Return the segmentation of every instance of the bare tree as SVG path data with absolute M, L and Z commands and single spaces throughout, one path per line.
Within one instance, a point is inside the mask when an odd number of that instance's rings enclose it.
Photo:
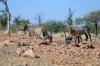
M 71 10 L 73 9 L 69 8 L 67 20 L 68 25 L 72 25 L 73 23 L 73 19 L 72 18 L 74 13 L 75 12 Z
M 10 27 L 11 15 L 9 11 L 8 4 L 7 5 L 7 0 L 0 0 L 1 3 L 4 4 L 6 16 L 7 18 L 7 30 L 9 37 L 10 35 Z
M 95 10 L 97 11 L 93 11 L 88 14 L 84 17 L 84 20 L 87 22 L 94 23 L 95 27 L 95 33 L 97 38 L 98 34 L 98 25 L 100 22 L 100 10 Z
M 37 15 L 34 19 L 38 22 L 39 26 L 41 25 L 42 21 L 42 16 L 41 15 Z

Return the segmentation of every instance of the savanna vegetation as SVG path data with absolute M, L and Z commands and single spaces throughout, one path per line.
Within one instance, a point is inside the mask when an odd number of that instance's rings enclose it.
M 49 20 L 45 22 L 43 22 L 41 16 L 40 15 L 35 18 L 38 20 L 36 20 L 38 24 L 37 25 L 37 26 L 41 26 L 40 25 L 52 31 L 53 32 L 57 33 L 58 32 L 68 31 L 67 26 L 66 28 L 67 24 L 72 24 L 72 23 L 77 25 L 86 24 L 91 27 L 91 33 L 95 33 L 97 36 L 98 32 L 99 34 L 100 32 L 99 28 L 100 29 L 99 23 L 100 25 L 100 10 L 95 10 L 97 11 L 92 11 L 88 13 L 83 17 L 79 17 L 75 19 L 72 18 L 72 17 L 74 13 L 71 13 L 73 14 L 69 17 L 65 18 L 66 19 L 62 21 L 56 20 Z M 26 19 L 19 17 L 21 16 L 16 16 L 13 20 L 13 22 L 9 24 L 8 22 L 9 22 L 8 18 L 12 18 L 9 16 L 11 15 L 7 16 L 7 13 L 10 14 L 9 10 L 4 11 L 6 10 L 0 10 L 0 30 L 6 30 L 6 28 L 9 29 L 8 32 L 11 30 L 12 31 L 17 31 L 21 29 L 21 25 L 22 23 L 25 24 L 30 25 L 28 26 L 32 25 L 30 21 L 28 20 L 30 19 Z M 8 2 L 1 0 L 1 2 L 6 2 L 4 3 L 6 8 L 8 8 L 8 5 L 6 3 Z M 69 15 L 71 10 L 72 9 L 69 9 Z
M 100 32 L 99 28 L 100 30 L 99 21 L 100 23 L 99 16 L 100 18 L 99 14 L 100 16 L 100 11 L 98 10 L 99 11 L 94 11 L 87 14 L 86 16 L 77 18 L 74 20 L 73 19 L 73 23 L 77 25 L 81 25 L 81 24 L 85 23 L 91 27 L 91 32 L 94 33 L 97 31 L 93 31 L 96 29 L 98 32 L 99 34 Z M 64 23 L 64 21 L 53 20 L 49 20 L 45 22 L 42 22 L 41 24 L 42 26 L 52 31 L 52 32 L 56 32 L 57 33 L 58 32 L 67 31 L 69 31 L 65 29 L 67 29 L 66 25 L 67 27 L 67 23 Z M 20 30 L 22 22 L 23 23 L 25 23 L 29 25 L 31 24 L 29 20 L 28 19 L 24 19 L 19 16 L 17 17 L 15 17 L 13 21 L 13 24 L 12 22 L 10 27 L 12 32 L 13 31 L 16 30 Z M 5 30 L 7 26 L 7 18 L 5 17 L 5 13 L 2 9 L 1 11 L 0 14 L 1 12 L 0 17 L 0 24 L 1 30 Z M 97 22 L 97 27 L 96 25 Z M 92 20 L 93 19 L 95 20 Z
M 100 39 L 98 35 L 99 33 L 100 35 L 100 10 L 97 10 L 89 12 L 82 17 L 79 17 L 73 18 L 73 16 L 75 12 L 71 9 L 69 7 L 68 14 L 64 15 L 67 17 L 63 20 L 52 20 L 43 21 L 43 19 L 41 15 L 37 15 L 34 19 L 34 16 L 33 19 L 38 23 L 36 24 L 32 24 L 29 19 L 25 18 L 23 18 L 20 16 L 15 16 L 14 19 L 9 9 L 8 3 L 7 0 L 0 0 L 0 2 L 4 7 L 4 9 L 0 9 L 0 66 L 100 66 Z M 85 41 L 85 40 L 84 36 L 80 36 L 86 34 L 86 31 L 81 29 L 80 30 L 80 31 L 75 30 L 75 29 L 70 30 L 72 28 L 68 28 L 68 27 L 72 27 L 72 25 L 76 26 L 80 26 L 85 24 L 88 25 L 91 29 L 91 33 L 95 34 L 98 37 L 91 36 L 92 40 L 93 41 Z M 73 42 L 73 39 L 77 39 L 77 37 L 82 38 L 82 40 L 85 42 L 79 42 L 78 44 Z M 42 38 L 40 33 L 44 34 L 45 36 Z M 20 30 L 24 32 L 24 35 L 22 32 L 20 35 Z M 24 31 L 28 29 L 26 28 L 30 28 L 30 30 L 26 31 Z M 69 33 L 69 30 L 71 35 L 67 34 Z M 64 32 L 64 34 L 63 34 L 59 32 Z M 41 28 L 43 27 L 46 28 L 46 29 Z M 3 33 L 7 31 L 7 35 L 6 33 Z M 50 35 L 47 33 L 48 32 L 50 33 Z M 49 29 L 51 31 L 48 31 Z M 24 25 L 24 30 L 23 28 Z M 48 30 L 46 30 L 47 28 Z M 19 33 L 17 33 L 18 31 Z M 27 32 L 27 36 L 26 34 Z M 73 38 L 74 37 L 76 38 Z

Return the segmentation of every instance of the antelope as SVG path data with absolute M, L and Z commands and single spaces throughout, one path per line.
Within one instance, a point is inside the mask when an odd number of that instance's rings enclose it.
M 52 33 L 44 28 L 42 27 L 36 27 L 34 28 L 30 28 L 29 31 L 29 36 L 34 36 L 38 39 L 42 39 L 45 40 L 49 39 L 50 43 L 52 43 L 52 40 L 53 36 L 52 38 Z
M 73 40 L 74 38 L 75 44 L 76 42 L 77 38 L 79 43 L 81 39 L 81 43 L 82 41 L 81 35 L 85 35 L 86 37 L 86 41 L 88 41 L 88 36 L 90 38 L 90 42 L 91 42 L 91 38 L 90 31 L 89 27 L 87 27 L 80 29 L 75 29 L 71 27 L 71 24 L 69 27 L 69 31 L 72 36 Z
M 28 30 L 28 25 L 26 24 L 21 24 L 21 29 L 25 35 L 26 30 L 27 32 Z
M 36 39 L 42 39 L 42 36 L 41 31 L 42 27 L 32 27 L 28 29 L 29 35 L 29 36 L 33 37 L 32 36 L 36 37 Z

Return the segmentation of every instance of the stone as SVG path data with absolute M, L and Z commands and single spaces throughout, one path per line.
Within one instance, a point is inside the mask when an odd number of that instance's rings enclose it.
M 28 50 L 23 53 L 23 57 L 32 57 L 32 59 L 35 55 L 34 56 L 34 51 L 31 49 Z

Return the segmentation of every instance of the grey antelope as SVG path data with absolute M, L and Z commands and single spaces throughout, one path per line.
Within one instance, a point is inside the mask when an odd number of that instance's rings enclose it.
M 29 36 L 33 36 L 37 38 L 35 39 L 41 39 L 45 40 L 49 39 L 49 42 L 52 43 L 52 37 L 53 39 L 52 34 L 52 33 L 44 28 L 42 27 L 31 27 L 29 30 Z

